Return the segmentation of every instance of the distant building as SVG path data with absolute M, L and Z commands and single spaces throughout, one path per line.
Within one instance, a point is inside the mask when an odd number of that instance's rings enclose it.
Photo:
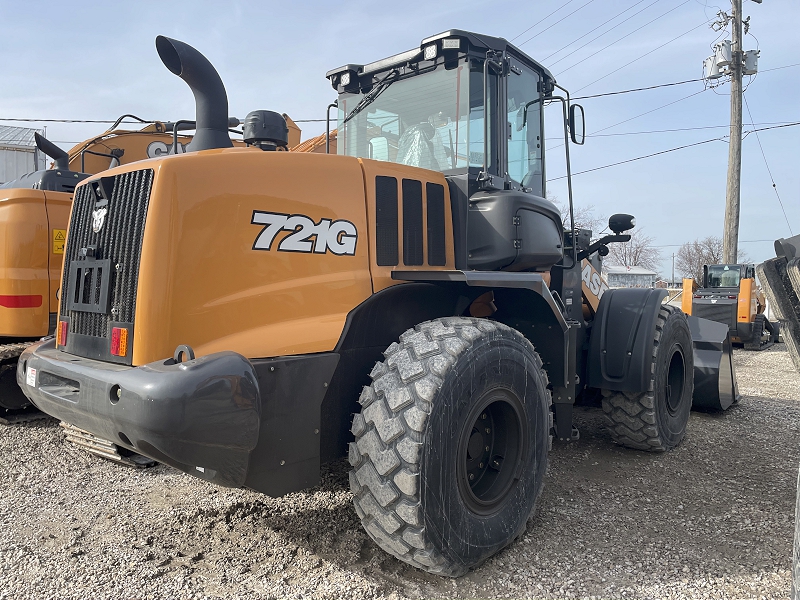
M 608 284 L 610 288 L 654 288 L 658 277 L 656 272 L 637 266 L 630 267 L 620 266 L 608 266 L 606 272 L 606 276 Z
M 46 158 L 35 146 L 34 134 L 41 131 L 36 129 L 8 126 L 0 126 L 0 183 L 8 182 L 16 179 L 25 174 L 46 168 Z

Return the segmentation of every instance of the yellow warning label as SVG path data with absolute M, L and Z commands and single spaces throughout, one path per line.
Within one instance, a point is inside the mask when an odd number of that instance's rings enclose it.
M 58 254 L 64 254 L 65 241 L 66 237 L 66 229 L 53 229 L 53 253 Z

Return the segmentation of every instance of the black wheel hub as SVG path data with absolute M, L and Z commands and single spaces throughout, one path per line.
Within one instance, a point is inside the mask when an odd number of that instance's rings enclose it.
M 461 497 L 470 510 L 483 515 L 495 512 L 512 490 L 520 475 L 523 451 L 522 414 L 523 408 L 518 398 L 508 390 L 495 389 L 487 392 L 475 406 L 468 416 L 460 436 L 458 455 L 458 475 Z
M 666 390 L 666 403 L 669 413 L 673 415 L 679 411 L 684 392 L 685 370 L 685 365 L 683 355 L 679 348 L 675 348 L 670 359 L 667 373 Z

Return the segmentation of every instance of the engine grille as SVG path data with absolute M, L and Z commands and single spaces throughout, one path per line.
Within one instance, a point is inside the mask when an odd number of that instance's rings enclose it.
M 735 328 L 736 324 L 737 306 L 735 301 L 730 301 L 726 302 L 718 301 L 718 303 L 714 304 L 704 302 L 702 303 L 695 301 L 692 307 L 692 314 L 697 317 L 706 319 L 726 324 L 731 328 Z
M 379 266 L 397 266 L 399 262 L 399 241 L 402 228 L 402 242 L 403 266 L 418 266 L 424 264 L 424 247 L 427 240 L 428 259 L 427 264 L 431 266 L 446 266 L 446 244 L 445 201 L 444 186 L 426 181 L 424 197 L 422 181 L 403 178 L 401 182 L 401 198 L 398 197 L 398 180 L 394 177 L 376 176 L 375 187 L 376 211 L 376 261 Z M 400 227 L 400 208 L 402 212 L 402 227 Z
M 68 238 L 65 250 L 60 314 L 68 318 L 70 333 L 100 338 L 110 338 L 110 326 L 112 322 L 133 323 L 135 312 L 141 247 L 154 174 L 152 168 L 124 173 L 103 179 L 107 189 L 111 192 L 103 225 L 96 234 L 93 229 L 93 212 L 97 209 L 96 182 L 81 186 L 75 194 Z M 86 286 L 99 285 L 100 277 L 84 277 L 82 283 L 70 281 L 70 277 L 80 270 L 70 266 L 80 266 L 83 261 L 80 255 L 81 248 L 95 247 L 95 258 L 109 264 L 108 307 L 102 310 L 75 310 L 76 300 L 99 298 L 100 289 L 86 290 Z

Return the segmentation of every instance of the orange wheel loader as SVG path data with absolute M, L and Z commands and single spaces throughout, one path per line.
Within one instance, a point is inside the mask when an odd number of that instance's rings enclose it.
M 611 440 L 639 450 L 666 452 L 683 440 L 692 403 L 730 401 L 733 387 L 697 394 L 693 327 L 713 338 L 724 325 L 687 316 L 663 302 L 666 290 L 606 290 L 592 271 L 592 258 L 611 243 L 628 240 L 633 217 L 615 214 L 608 223 L 613 234 L 592 242 L 573 227 L 565 232 L 558 209 L 546 198 L 543 104 L 555 105 L 566 145 L 583 143 L 583 113 L 546 68 L 503 39 L 453 29 L 428 38 L 406 52 L 367 64 L 349 64 L 326 74 L 338 95 L 337 155 L 274 151 L 288 145 L 287 121 L 275 111 L 252 111 L 244 121 L 245 148 L 233 148 L 227 130 L 227 96 L 218 72 L 197 50 L 179 41 L 158 36 L 155 47 L 166 67 L 190 86 L 197 101 L 197 133 L 184 153 L 117 167 L 83 180 L 76 190 L 66 246 L 56 336 L 24 351 L 16 371 L 20 385 L 36 407 L 104 438 L 210 482 L 280 496 L 318 484 L 321 464 L 349 456 L 355 509 L 369 535 L 387 552 L 420 569 L 450 577 L 466 573 L 521 535 L 543 485 L 551 441 L 578 439 L 572 419 L 577 396 L 594 398 L 605 414 Z M 720 348 L 716 369 L 725 362 Z

